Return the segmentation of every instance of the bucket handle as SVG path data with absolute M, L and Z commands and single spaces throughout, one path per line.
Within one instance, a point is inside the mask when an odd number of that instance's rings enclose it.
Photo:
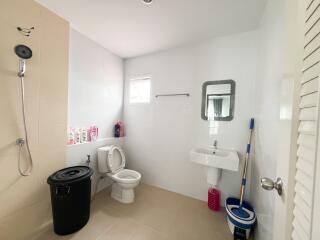
M 69 194 L 70 193 L 70 189 L 71 189 L 69 185 L 59 185 L 61 186 L 56 186 L 55 188 L 55 192 L 56 196 L 64 196 Z

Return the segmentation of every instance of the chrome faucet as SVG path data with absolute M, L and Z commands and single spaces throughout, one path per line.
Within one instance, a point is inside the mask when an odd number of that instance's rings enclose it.
M 214 140 L 213 145 L 213 150 L 212 154 L 216 154 L 216 153 L 218 142 L 217 140 Z
M 218 142 L 217 140 L 214 140 L 213 147 L 216 151 L 217 148 Z

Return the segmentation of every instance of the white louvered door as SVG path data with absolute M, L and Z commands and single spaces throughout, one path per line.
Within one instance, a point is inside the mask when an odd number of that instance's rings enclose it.
M 318 127 L 319 111 L 319 93 L 320 47 L 320 0 L 306 0 L 305 11 L 305 26 L 303 66 L 302 73 L 300 91 L 300 101 L 299 106 L 300 110 L 299 117 L 299 124 L 297 144 L 298 144 L 295 181 L 294 196 L 293 224 L 292 240 L 317 240 L 312 237 L 313 226 L 314 208 L 315 177 L 317 160 Z

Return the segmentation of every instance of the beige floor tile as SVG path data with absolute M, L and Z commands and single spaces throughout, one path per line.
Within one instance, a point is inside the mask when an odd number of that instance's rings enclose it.
M 109 190 L 105 190 L 97 194 L 92 201 L 91 214 L 90 222 L 80 231 L 71 235 L 62 237 L 58 237 L 50 231 L 44 234 L 45 237 L 39 238 L 37 240 L 43 239 L 50 240 L 118 240 L 212 240 L 228 240 L 233 238 L 228 228 L 226 220 L 226 214 L 224 211 L 214 212 L 210 210 L 205 202 L 194 199 L 147 185 L 141 184 L 136 190 L 136 198 L 134 203 L 130 204 L 123 204 L 118 202 L 111 198 Z
M 142 221 L 143 223 L 144 224 L 155 229 L 155 230 L 165 234 L 168 234 L 171 227 L 174 223 L 175 218 L 177 213 L 168 211 L 167 209 L 162 208 L 158 206 L 154 206 L 147 211 Z
M 218 240 L 228 239 L 227 236 L 231 235 L 227 227 L 226 219 L 224 211 L 218 212 L 213 212 L 203 203 L 200 201 L 191 199 L 187 201 L 181 207 L 168 234 L 172 239 L 184 239 L 191 240 L 200 239 L 204 240 L 208 239 L 213 240 L 217 239 Z
M 154 230 L 153 229 L 146 226 L 140 225 L 135 231 L 130 240 L 166 240 L 167 238 L 162 234 Z
M 123 219 L 118 220 L 115 224 L 111 226 L 111 228 L 106 231 L 101 235 L 99 236 L 98 240 L 130 240 L 133 235 L 134 231 L 137 229 L 138 225 L 139 224 L 135 223 L 132 219 L 127 218 L 123 218 Z

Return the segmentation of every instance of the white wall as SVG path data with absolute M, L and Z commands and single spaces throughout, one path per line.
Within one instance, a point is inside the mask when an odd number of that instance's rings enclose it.
M 67 166 L 85 164 L 86 157 L 89 153 L 92 161 L 90 165 L 96 171 L 93 180 L 93 190 L 95 190 L 96 182 L 98 178 L 96 161 L 97 157 L 96 152 L 97 148 L 106 145 L 115 144 L 122 145 L 124 139 L 117 139 L 113 138 L 113 128 L 116 121 L 122 119 L 123 111 L 123 60 L 119 57 L 111 53 L 99 45 L 73 29 L 70 30 L 69 74 L 69 84 L 68 91 L 69 95 L 68 118 L 68 125 L 72 127 L 88 127 L 96 124 L 99 128 L 99 140 L 96 142 L 86 143 L 78 145 L 71 145 L 67 147 Z M 99 183 L 99 189 L 109 184 L 110 182 L 107 178 Z
M 255 144 L 255 164 L 253 174 L 253 203 L 255 207 L 258 218 L 258 227 L 256 233 L 257 239 L 272 239 L 273 229 L 274 203 L 275 193 L 263 190 L 259 185 L 259 181 L 261 177 L 268 177 L 274 179 L 276 178 L 276 170 L 277 166 L 276 157 L 276 153 L 278 150 L 279 115 L 280 109 L 280 89 L 281 69 L 283 65 L 282 51 L 283 25 L 284 1 L 271 1 L 268 4 L 261 22 L 260 33 L 260 45 L 259 58 L 258 75 L 256 87 L 256 109 L 255 109 L 257 121 Z
M 295 120 L 298 111 L 296 101 L 294 92 L 298 89 L 299 85 L 295 85 L 296 78 L 302 68 L 300 64 L 302 58 L 300 55 L 303 48 L 303 35 L 299 21 L 303 23 L 298 13 L 298 2 L 303 2 L 298 0 L 269 0 L 261 21 L 259 35 L 259 52 L 255 102 L 256 102 L 255 112 L 257 121 L 255 144 L 255 164 L 253 169 L 252 182 L 252 201 L 256 211 L 258 219 L 258 226 L 255 232 L 256 238 L 260 240 L 272 240 L 288 239 L 284 236 L 291 237 L 291 233 L 288 229 L 287 220 L 290 226 L 292 212 L 291 205 L 291 189 L 294 182 L 290 175 L 292 170 L 295 172 L 295 164 L 296 154 L 295 150 L 297 137 L 293 135 L 297 128 Z M 278 177 L 281 177 L 284 183 L 284 193 L 281 197 L 274 191 L 265 191 L 260 186 L 260 177 L 268 177 L 274 180 Z
M 214 138 L 218 140 L 219 147 L 232 148 L 244 153 L 248 134 L 248 124 L 253 108 L 253 84 L 256 78 L 257 32 L 253 31 L 241 34 L 212 39 L 195 45 L 183 47 L 127 60 L 125 64 L 125 81 L 126 81 L 124 114 L 127 131 L 125 146 L 128 157 L 128 163 L 131 168 L 140 171 L 143 177 L 143 181 L 147 183 L 203 200 L 207 200 L 207 188 L 205 168 L 189 162 L 189 152 L 192 147 L 212 145 Z M 234 120 L 230 122 L 220 122 L 210 123 L 201 119 L 201 88 L 204 81 L 231 79 L 236 80 L 236 99 Z M 133 78 L 152 75 L 151 100 L 150 104 L 128 104 L 129 81 Z M 240 169 L 239 172 L 224 171 L 219 186 L 223 193 L 223 200 L 226 196 L 233 195 L 238 196 L 240 183 Z M 154 95 L 164 93 L 182 93 L 187 92 L 191 94 L 190 98 L 184 97 L 165 97 L 155 99 Z
M 272 191 L 265 191 L 259 186 L 261 177 L 268 177 L 274 179 L 276 178 L 276 169 L 277 165 L 275 156 L 278 149 L 279 114 L 280 102 L 280 82 L 282 62 L 282 30 L 283 18 L 282 14 L 284 10 L 283 1 L 271 1 L 268 4 L 261 22 L 261 27 L 259 33 L 259 58 L 258 71 L 255 92 L 255 117 L 257 121 L 255 135 L 255 160 L 252 178 L 252 198 L 258 218 L 258 225 L 256 233 L 257 239 L 261 240 L 268 239 L 272 239 L 274 208 L 274 201 L 275 193 Z
M 100 138 L 113 137 L 113 126 L 117 120 L 122 118 L 123 90 L 123 60 L 117 56 L 108 51 L 104 48 L 71 28 L 70 35 L 69 86 L 69 99 L 68 122 L 69 126 L 88 127 L 94 124 L 98 125 L 99 129 Z

